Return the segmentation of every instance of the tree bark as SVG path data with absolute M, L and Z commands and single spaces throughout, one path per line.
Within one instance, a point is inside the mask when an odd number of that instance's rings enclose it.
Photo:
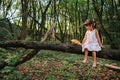
M 46 18 L 46 14 L 50 5 L 52 2 L 52 0 L 49 0 L 49 1 L 44 11 L 43 13 L 42 11 L 42 17 L 39 30 L 38 33 L 39 34 L 43 34 L 41 33 L 45 26 Z M 39 41 L 41 39 L 41 35 L 40 37 L 39 35 L 37 40 Z M 41 31 L 40 29 L 41 27 Z
M 54 29 L 56 25 L 55 23 L 52 23 L 51 27 L 49 28 L 44 37 L 41 41 L 42 42 L 43 42 L 49 37 L 51 37 L 55 39 L 54 30 Z
M 21 0 L 22 8 L 22 26 L 21 31 L 20 40 L 24 40 L 27 34 L 27 22 L 28 10 L 27 11 L 28 7 L 28 0 Z
M 21 47 L 28 49 L 43 50 L 52 50 L 66 52 L 78 54 L 83 54 L 83 53 L 81 49 L 82 49 L 81 46 L 69 44 L 59 43 L 53 43 L 43 42 L 31 41 L 27 41 L 17 40 L 19 41 L 14 41 L 0 42 L 0 47 L 5 48 L 12 47 L 16 48 Z M 116 60 L 120 60 L 120 53 L 119 55 L 120 51 L 120 50 L 114 49 L 102 49 L 102 51 L 98 52 L 97 57 L 103 58 Z M 91 51 L 90 54 L 88 55 L 91 55 Z
M 17 61 L 13 66 L 17 66 L 29 60 L 37 54 L 40 50 L 39 49 L 35 50 L 37 49 L 33 50 L 28 50 L 22 55 L 20 57 Z

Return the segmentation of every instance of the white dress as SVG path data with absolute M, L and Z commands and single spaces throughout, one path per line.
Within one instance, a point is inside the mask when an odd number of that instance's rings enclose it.
M 86 32 L 87 38 L 85 42 L 82 46 L 82 50 L 84 53 L 84 49 L 86 49 L 87 47 L 88 51 L 100 51 L 101 49 L 101 48 L 98 42 L 96 35 L 96 29 L 95 29 L 91 31 L 88 31 Z

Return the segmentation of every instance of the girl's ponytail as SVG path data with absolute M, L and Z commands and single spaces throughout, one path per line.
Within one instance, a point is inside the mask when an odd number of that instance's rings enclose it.
M 95 30 L 96 27 L 96 22 L 90 19 L 87 19 L 84 23 L 84 25 L 92 25 Z

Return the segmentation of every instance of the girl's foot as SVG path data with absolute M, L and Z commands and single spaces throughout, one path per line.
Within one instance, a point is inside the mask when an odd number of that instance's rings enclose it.
M 83 63 L 87 63 L 87 60 L 86 59 L 81 62 Z
M 94 67 L 97 67 L 97 63 L 95 61 L 92 66 L 92 67 L 96 68 Z

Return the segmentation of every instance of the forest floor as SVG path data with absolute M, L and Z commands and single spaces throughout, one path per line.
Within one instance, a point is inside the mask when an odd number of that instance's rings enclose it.
M 120 71 L 116 70 L 113 70 L 108 68 L 104 66 L 99 65 L 98 64 L 96 68 L 93 68 L 92 65 L 93 58 L 90 55 L 87 64 L 84 64 L 81 62 L 83 58 L 83 55 L 77 54 L 73 54 L 61 52 L 51 51 L 45 50 L 41 50 L 35 57 L 23 64 L 15 68 L 22 74 L 24 80 L 120 80 Z M 120 66 L 120 61 L 109 60 L 107 59 L 97 58 L 97 62 L 101 63 L 102 64 L 117 64 L 115 65 Z M 26 78 L 27 76 L 27 79 Z

